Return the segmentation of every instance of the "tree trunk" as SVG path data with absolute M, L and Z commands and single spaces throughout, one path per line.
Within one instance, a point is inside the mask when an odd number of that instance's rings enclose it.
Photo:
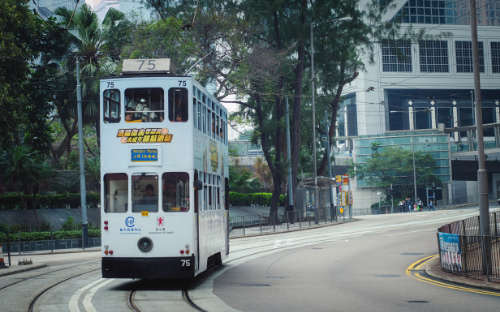
M 306 0 L 302 0 L 301 3 L 301 17 L 300 17 L 302 32 L 299 36 L 298 49 L 298 62 L 295 71 L 295 80 L 294 85 L 295 93 L 292 112 L 292 123 L 291 127 L 292 135 L 291 160 L 292 164 L 292 186 L 293 194 L 296 194 L 297 180 L 298 167 L 300 151 L 301 137 L 300 127 L 301 117 L 301 108 L 303 89 L 302 82 L 303 82 L 305 47 L 305 12 L 307 8 Z M 297 207 L 296 195 L 294 198 L 294 207 Z

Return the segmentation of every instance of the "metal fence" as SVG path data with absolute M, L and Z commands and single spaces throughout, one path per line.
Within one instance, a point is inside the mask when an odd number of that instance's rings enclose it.
M 30 252 L 45 251 L 51 251 L 69 249 L 78 248 L 82 248 L 82 238 L 74 239 L 58 239 L 50 240 L 28 241 L 16 241 L 6 242 L 2 243 L 3 247 L 3 251 L 6 253 L 8 252 L 21 254 Z M 86 248 L 99 247 L 101 244 L 101 237 L 88 237 L 87 244 Z
M 267 216 L 230 216 L 230 237 L 240 237 L 258 235 L 269 233 L 282 232 L 294 230 L 299 230 L 303 228 L 309 228 L 327 224 L 347 222 L 351 220 L 349 217 L 340 215 L 336 221 L 334 218 L 323 213 L 318 213 L 317 221 L 313 215 L 308 215 L 304 216 L 292 214 L 284 214 L 278 215 L 278 220 L 274 225 Z
M 466 275 L 478 279 L 482 279 L 486 278 L 491 281 L 500 282 L 500 212 L 494 212 L 490 214 L 490 235 L 484 236 L 480 234 L 480 221 L 479 216 L 477 216 L 447 224 L 440 227 L 437 234 L 441 268 L 445 271 L 456 274 Z

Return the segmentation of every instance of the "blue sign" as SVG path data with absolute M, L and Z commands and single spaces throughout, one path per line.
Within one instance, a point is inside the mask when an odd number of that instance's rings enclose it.
M 459 234 L 454 234 L 438 232 L 439 239 L 440 253 L 441 264 L 442 268 L 448 271 L 453 272 L 462 272 L 462 256 L 461 252 Z
M 458 234 L 454 234 L 446 233 L 439 232 L 439 240 L 441 251 L 447 252 L 460 253 L 461 253 L 460 247 L 459 238 Z
M 158 161 L 158 150 L 156 149 L 131 149 L 131 161 L 134 162 L 153 162 Z
M 134 227 L 135 225 L 135 220 L 133 216 L 130 216 L 125 219 L 125 225 L 128 227 Z

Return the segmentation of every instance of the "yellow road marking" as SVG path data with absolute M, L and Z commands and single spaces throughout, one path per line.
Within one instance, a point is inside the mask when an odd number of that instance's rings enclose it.
M 437 255 L 438 254 L 430 256 L 418 260 L 411 264 L 405 271 L 407 275 L 416 279 L 423 282 L 437 286 L 455 290 L 468 292 L 487 295 L 495 296 L 500 297 L 500 292 L 497 292 L 468 287 L 460 286 L 435 280 L 423 276 L 418 272 L 411 274 L 413 270 L 420 270 L 424 263 Z

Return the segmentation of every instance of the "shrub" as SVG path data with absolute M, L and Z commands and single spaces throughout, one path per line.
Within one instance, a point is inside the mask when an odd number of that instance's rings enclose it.
M 246 193 L 230 192 L 229 199 L 230 203 L 234 206 L 249 206 L 253 204 L 266 206 L 270 206 L 271 204 L 272 193 Z M 279 198 L 279 205 L 284 205 L 285 195 L 281 194 Z
M 80 194 L 78 193 L 41 194 L 34 194 L 34 195 L 19 193 L 7 193 L 3 194 L 0 194 L 0 210 L 22 209 L 25 203 L 27 207 L 44 208 L 64 208 L 68 206 L 71 208 L 76 208 L 80 206 Z M 87 206 L 96 207 L 100 201 L 99 193 L 95 192 L 88 192 L 86 198 Z

